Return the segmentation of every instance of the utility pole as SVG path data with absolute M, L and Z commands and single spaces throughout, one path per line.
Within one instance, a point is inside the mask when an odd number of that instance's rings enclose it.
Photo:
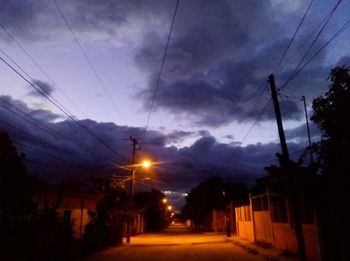
M 305 114 L 306 120 L 307 131 L 309 144 L 310 154 L 311 163 L 313 163 L 313 155 L 311 145 L 312 145 L 311 140 L 309 124 L 307 110 L 306 105 L 306 101 L 305 96 L 302 96 L 302 102 L 303 100 Z
M 138 139 L 131 136 L 130 136 L 129 140 L 130 139 L 132 143 L 132 158 L 131 163 L 132 167 L 132 171 L 130 183 L 129 197 L 130 201 L 130 215 L 128 220 L 127 221 L 127 243 L 129 244 L 131 240 L 130 241 L 131 237 L 131 213 L 133 201 L 134 185 L 135 173 L 134 168 L 136 153 L 136 147 L 138 143 Z
M 278 100 L 276 88 L 273 74 L 272 73 L 269 77 L 270 88 L 271 90 L 271 94 L 274 106 L 275 113 L 277 124 L 280 140 L 281 150 L 282 148 L 282 153 L 284 157 L 284 160 L 289 161 L 289 155 L 285 137 L 282 121 L 280 109 Z
M 135 163 L 136 151 L 136 147 L 138 143 L 138 139 L 131 136 L 130 135 L 130 139 L 132 143 L 132 158 L 131 165 L 134 165 Z M 132 171 L 131 179 L 130 192 L 130 196 L 131 200 L 133 198 L 134 188 L 134 171 Z
M 292 177 L 292 173 L 288 150 L 285 137 L 282 121 L 278 98 L 273 74 L 269 75 L 269 80 L 270 86 L 272 99 L 273 101 L 278 130 L 279 134 L 283 157 L 283 161 L 287 176 L 287 184 L 293 209 L 294 225 L 298 248 L 298 253 L 301 261 L 306 261 L 306 254 L 305 250 L 304 237 L 300 212 L 299 204 L 297 196 L 297 190 L 294 177 Z

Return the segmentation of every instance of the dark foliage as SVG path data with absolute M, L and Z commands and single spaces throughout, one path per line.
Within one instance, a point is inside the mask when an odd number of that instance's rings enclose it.
M 221 178 L 217 177 L 213 177 L 201 183 L 191 191 L 186 199 L 186 204 L 182 210 L 183 216 L 187 218 L 192 220 L 196 229 L 199 229 L 200 225 L 204 222 L 204 218 L 207 213 L 214 209 L 225 209 L 227 203 L 231 201 L 239 200 L 243 200 L 248 198 L 248 189 L 245 184 L 241 183 L 236 183 L 224 182 Z
M 27 176 L 23 162 L 24 155 L 19 156 L 8 135 L 6 132 L 0 132 L 0 260 L 68 260 L 73 257 L 73 254 L 72 243 L 73 245 L 71 224 L 64 224 L 57 216 L 55 209 L 38 210 L 32 200 L 32 196 L 39 183 L 33 178 Z
M 146 230 L 155 232 L 159 231 L 165 227 L 168 223 L 165 206 L 162 200 L 166 197 L 161 191 L 154 189 L 150 191 L 146 192 L 139 192 L 134 195 L 134 203 L 135 207 L 144 210 L 144 217 L 146 224 Z
M 323 244 L 324 256 L 324 260 L 350 260 L 350 253 L 345 249 L 343 244 L 347 241 L 350 230 L 348 223 L 350 216 L 350 210 L 345 199 L 348 199 L 350 166 L 350 78 L 349 69 L 344 67 L 337 67 L 331 71 L 330 77 L 331 83 L 329 90 L 325 95 L 314 100 L 313 105 L 314 113 L 311 118 L 319 127 L 322 131 L 322 139 L 317 145 L 318 160 L 320 164 L 323 181 L 321 199 L 322 204 L 320 209 L 321 229 L 320 233 Z
M 83 252 L 90 252 L 102 249 L 106 247 L 122 244 L 123 230 L 123 222 L 126 219 L 127 199 L 125 191 L 118 187 L 110 186 L 111 184 L 104 186 L 104 192 L 101 194 L 102 198 L 98 203 L 96 213 L 90 213 L 91 222 L 85 227 L 85 231 L 83 237 Z

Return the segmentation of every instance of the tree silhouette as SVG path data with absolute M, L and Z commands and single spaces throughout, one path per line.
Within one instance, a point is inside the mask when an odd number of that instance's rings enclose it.
M 0 260 L 66 260 L 71 258 L 72 250 L 71 246 L 72 238 L 71 224 L 65 224 L 60 221 L 55 209 L 46 209 L 42 211 L 38 211 L 32 200 L 32 195 L 39 183 L 36 179 L 27 175 L 23 161 L 25 155 L 19 155 L 8 134 L 4 131 L 0 131 Z
M 146 229 L 149 231 L 159 231 L 164 228 L 167 224 L 167 220 L 165 206 L 162 200 L 166 197 L 161 191 L 154 189 L 150 191 L 144 192 L 139 192 L 134 195 L 134 203 L 135 207 L 139 208 L 144 210 L 144 216 L 146 224 Z
M 123 222 L 126 218 L 128 206 L 127 205 L 127 196 L 125 190 L 118 186 L 115 186 L 112 180 L 108 179 L 104 179 L 93 179 L 96 191 L 99 195 L 96 212 L 90 212 L 91 222 L 86 225 L 83 237 L 83 251 L 87 253 L 93 251 L 100 250 L 106 247 L 122 244 Z
M 0 220 L 1 224 L 11 225 L 12 222 L 16 222 L 18 219 L 22 219 L 29 215 L 33 209 L 34 205 L 31 199 L 31 193 L 29 185 L 28 187 L 29 178 L 26 174 L 25 168 L 22 162 L 24 158 L 24 154 L 18 155 L 16 148 L 14 147 L 8 134 L 4 131 L 0 131 Z
M 223 210 L 226 208 L 226 204 L 230 201 L 235 200 L 248 199 L 248 190 L 244 183 L 235 183 L 225 182 L 219 177 L 213 177 L 202 182 L 190 192 L 186 199 L 186 204 L 182 210 L 182 214 L 187 218 L 192 220 L 195 228 L 195 230 L 200 230 L 200 226 L 203 224 L 205 216 L 209 213 L 214 209 L 220 210 L 219 209 Z
M 343 67 L 337 67 L 331 71 L 330 76 L 331 82 L 329 90 L 325 95 L 314 100 L 313 105 L 314 115 L 310 118 L 318 125 L 322 132 L 322 139 L 317 145 L 318 160 L 320 163 L 323 180 L 322 195 L 321 201 L 323 206 L 321 210 L 321 237 L 323 244 L 324 254 L 324 260 L 350 260 L 350 253 L 345 249 L 343 244 L 347 241 L 350 233 L 350 227 L 347 223 L 350 217 L 348 203 L 344 200 L 349 198 L 350 153 L 350 81 L 349 68 Z

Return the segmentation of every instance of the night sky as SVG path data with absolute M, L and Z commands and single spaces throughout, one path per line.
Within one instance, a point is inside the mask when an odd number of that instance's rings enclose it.
M 30 173 L 44 177 L 53 182 L 71 179 L 85 180 L 92 175 L 104 175 L 121 172 L 112 169 L 114 162 L 121 165 L 130 163 L 131 151 L 130 135 L 141 138 L 141 150 L 137 151 L 138 159 L 145 157 L 164 163 L 142 174 L 151 178 L 139 182 L 140 187 L 156 187 L 164 191 L 178 192 L 180 197 L 201 181 L 213 175 L 220 175 L 230 180 L 251 182 L 257 177 L 264 175 L 263 167 L 274 163 L 275 153 L 280 151 L 278 135 L 267 79 L 269 74 L 275 72 L 276 83 L 279 88 L 291 75 L 316 36 L 332 10 L 336 9 L 316 41 L 311 46 L 305 62 L 335 34 L 349 18 L 350 1 L 326 0 L 314 0 L 304 21 L 278 70 L 274 71 L 310 2 L 305 0 L 180 0 L 177 10 L 162 73 L 156 93 L 155 89 L 177 1 L 173 0 L 129 0 L 125 1 L 61 0 L 0 0 L 0 56 L 43 92 L 56 100 L 77 120 L 80 126 L 41 95 L 2 61 L 0 63 L 0 127 L 9 131 L 19 150 L 27 155 L 27 166 Z M 346 30 L 318 54 L 280 93 L 282 115 L 290 152 L 297 159 L 307 145 L 304 109 L 300 97 L 305 94 L 310 117 L 312 100 L 327 91 L 329 70 L 335 66 L 349 64 L 350 30 Z M 321 135 L 315 126 L 311 125 L 312 140 L 317 141 Z M 145 131 L 151 107 L 153 108 L 148 127 Z

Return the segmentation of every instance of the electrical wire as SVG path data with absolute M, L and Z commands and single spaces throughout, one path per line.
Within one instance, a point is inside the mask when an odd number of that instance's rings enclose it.
M 285 88 L 311 61 L 319 54 L 333 41 L 337 38 L 349 28 L 350 24 L 350 19 L 344 23 L 342 27 L 337 30 L 329 40 L 325 43 L 308 59 L 298 70 L 294 72 L 294 74 L 290 76 L 280 89 L 281 90 Z
M 308 34 L 301 43 L 290 56 L 287 61 L 283 63 L 276 72 L 276 73 L 283 70 L 286 65 L 290 63 L 293 59 L 302 49 L 313 37 L 317 32 L 320 27 L 324 24 L 327 18 L 326 16 L 320 23 L 320 24 L 315 27 L 313 31 Z
M 300 70 L 300 68 L 307 57 L 312 48 L 315 44 L 324 30 L 328 24 L 330 20 L 339 6 L 342 1 L 343 0 L 338 0 L 338 1 L 331 11 L 328 15 L 326 21 L 325 21 L 312 42 L 309 46 L 301 59 L 296 67 L 293 72 L 282 87 L 283 88 L 297 75 Z
M 45 98 L 62 112 L 70 119 L 87 133 L 100 143 L 102 144 L 121 159 L 125 161 L 127 161 L 120 153 L 113 149 L 110 145 L 106 143 L 98 136 L 88 128 L 75 119 L 72 115 L 67 112 L 52 99 L 44 92 L 25 77 L 2 57 L 0 55 L 0 60 L 12 70 L 25 81 L 32 87 L 41 95 Z
M 185 171 L 164 172 L 163 174 L 177 175 L 182 174 L 188 174 L 199 173 L 215 171 L 230 169 L 233 169 L 246 167 L 250 165 L 257 165 L 264 164 L 264 163 L 277 161 L 277 159 L 275 158 L 271 158 L 271 159 L 255 162 L 244 162 L 239 164 L 235 164 L 223 167 L 217 167 L 201 169 L 197 170 Z M 303 151 L 306 149 L 300 149 L 290 153 L 290 155 L 292 155 Z M 171 169 L 172 168 L 166 167 L 167 169 Z
M 2 123 L 14 130 L 17 134 L 24 136 L 28 138 L 33 142 L 40 145 L 41 146 L 51 149 L 54 149 L 59 152 L 64 154 L 73 159 L 80 161 L 84 161 L 84 160 L 77 157 L 73 154 L 69 153 L 69 151 L 63 149 L 58 146 L 45 141 L 22 129 L 15 126 L 9 122 L 3 119 L 0 119 L 0 123 Z M 80 165 L 80 166 L 84 166 L 85 165 Z M 84 163 L 85 164 L 86 166 L 86 163 Z
M 161 78 L 165 62 L 169 45 L 172 33 L 179 4 L 180 0 L 177 0 L 173 16 L 169 32 L 164 51 L 162 59 L 161 64 L 156 83 L 156 85 L 155 85 L 150 109 L 144 130 L 144 134 L 143 138 L 145 138 L 146 134 L 149 124 L 150 120 L 154 107 L 157 91 L 158 91 Z
M 59 13 L 71 34 L 76 44 L 81 52 L 87 63 L 91 69 L 99 84 L 102 88 L 113 106 L 116 111 L 119 115 L 122 120 L 127 124 L 126 120 L 121 113 L 118 107 L 104 83 L 103 81 L 92 62 L 88 56 L 85 50 L 81 44 L 74 31 L 72 27 L 65 16 L 62 10 L 58 4 L 56 0 L 52 0 Z
M 52 85 L 58 89 L 61 93 L 81 115 L 87 118 L 88 118 L 86 115 L 73 101 L 63 90 L 63 89 L 59 87 L 57 83 L 54 81 L 52 77 L 48 75 L 48 74 L 33 57 L 23 46 L 15 37 L 4 25 L 0 23 L 0 26 L 2 29 L 14 42 L 22 51 L 31 61 L 39 70 L 51 83 Z M 10 57 L 1 50 L 0 50 L 5 56 L 13 62 L 15 63 Z
M 274 71 L 275 74 L 281 64 L 286 55 L 287 55 L 288 51 L 290 48 L 296 37 L 296 36 L 300 29 L 311 7 L 314 1 L 315 0 L 311 0 L 304 14 L 297 27 L 297 28 L 288 44 L 281 57 Z
M 54 130 L 50 128 L 36 120 L 32 117 L 29 114 L 25 113 L 18 108 L 14 107 L 15 108 L 21 112 L 22 114 L 13 111 L 3 105 L 4 100 L 0 97 L 0 106 L 7 111 L 7 112 L 12 114 L 21 119 L 23 119 L 42 131 L 55 137 L 62 138 L 70 142 L 77 147 L 81 149 L 81 145 L 78 144 L 64 136 L 58 133 Z M 84 162 L 85 166 L 87 164 L 91 164 L 91 162 L 84 159 L 79 158 L 73 154 L 69 153 L 68 151 L 62 150 L 59 146 L 49 143 L 44 143 L 44 142 L 40 140 L 41 145 L 45 147 L 52 148 L 53 148 L 58 151 L 62 152 L 75 159 L 76 160 Z M 40 139 L 33 136 L 27 132 L 27 137 L 29 134 L 31 139 L 35 138 L 35 140 L 39 140 Z M 91 151 L 87 151 L 91 153 L 93 159 L 94 155 Z M 96 161 L 97 166 L 101 167 L 99 163 L 97 162 Z M 11 123 L 7 122 L 7 126 Z M 13 124 L 12 127 L 14 127 Z
M 251 126 L 244 137 L 241 142 L 241 144 L 243 144 L 251 132 L 252 130 L 256 125 L 259 121 L 262 116 L 266 110 L 268 106 L 272 100 L 273 99 L 269 99 L 269 100 L 262 109 Z

